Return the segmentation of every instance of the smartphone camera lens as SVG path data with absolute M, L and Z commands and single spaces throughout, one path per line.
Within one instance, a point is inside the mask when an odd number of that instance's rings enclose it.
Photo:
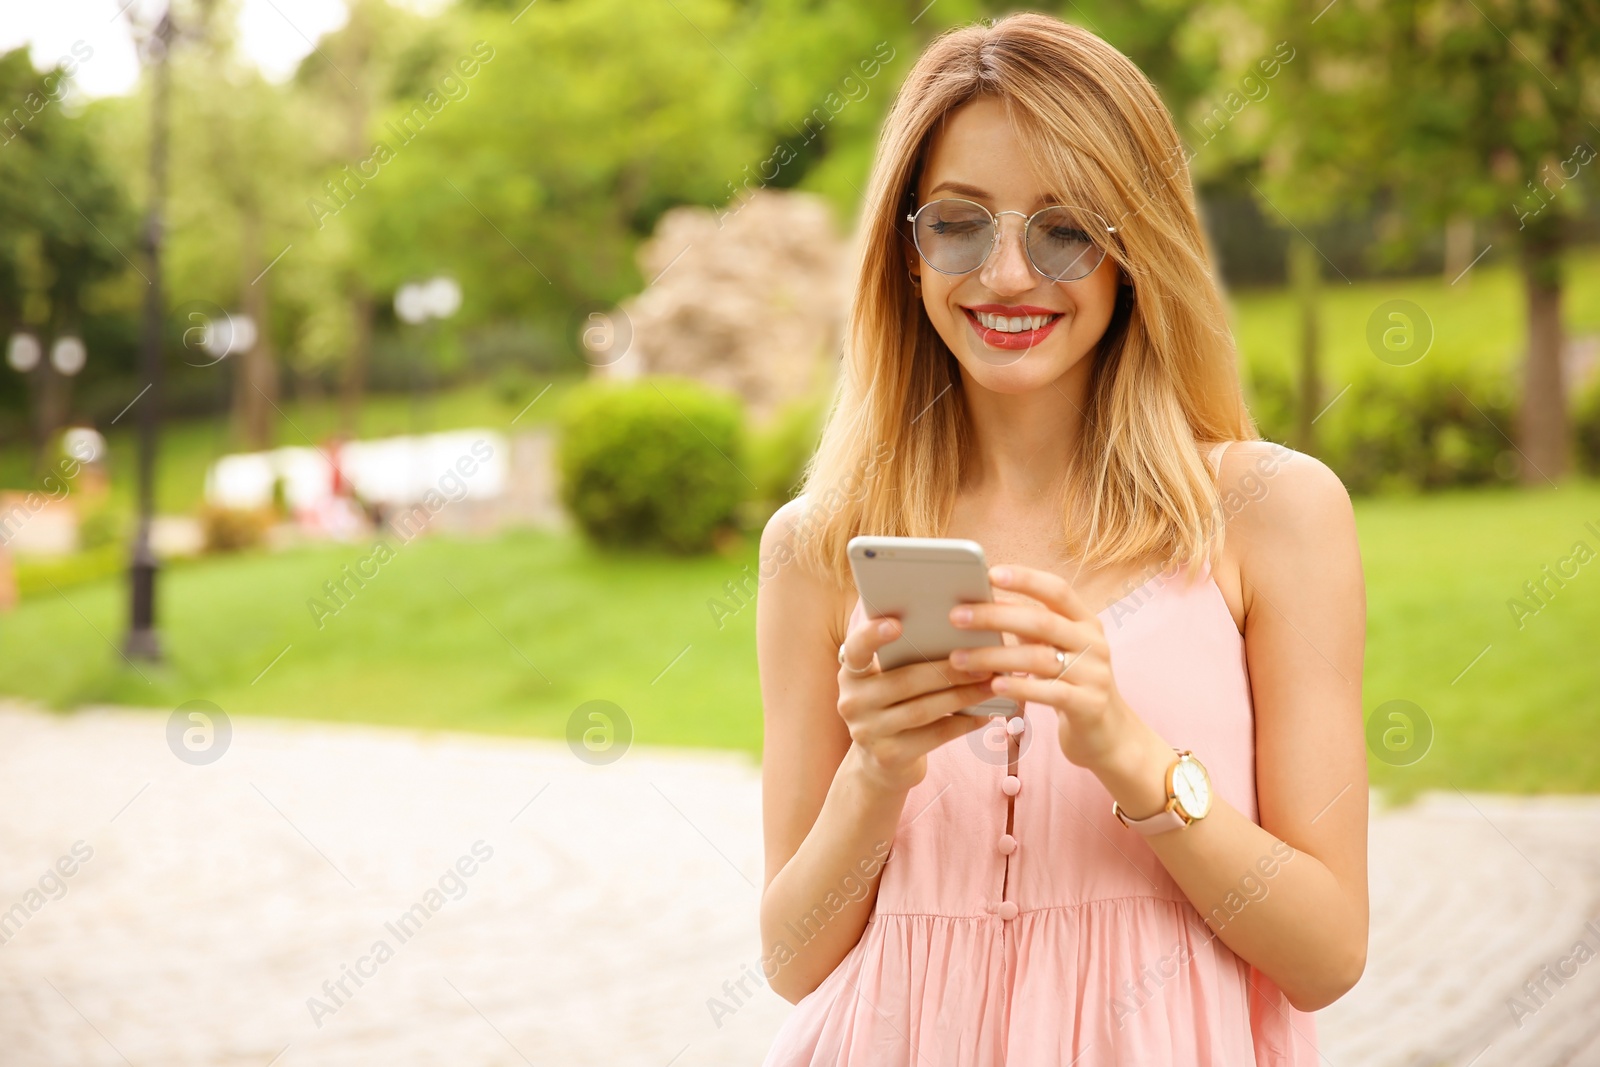
M 876 551 L 872 549 L 864 549 L 864 555 L 868 558 L 876 558 Z

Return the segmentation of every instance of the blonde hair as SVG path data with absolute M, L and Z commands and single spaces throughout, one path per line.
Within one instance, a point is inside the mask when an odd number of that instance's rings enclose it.
M 1154 87 L 1128 58 L 1088 31 L 1036 13 L 949 31 L 931 43 L 911 70 L 886 119 L 864 205 L 858 277 L 848 318 L 843 362 L 830 415 L 805 477 L 799 556 L 848 586 L 847 541 L 854 535 L 941 536 L 954 503 L 971 439 L 959 365 L 931 324 L 907 275 L 903 224 L 933 132 L 952 110 L 982 95 L 1002 100 L 1038 172 L 1062 201 L 1094 210 L 1117 228 L 1107 252 L 1131 280 L 1094 355 L 1081 448 L 1071 460 L 1062 506 L 1065 549 L 1090 569 L 1158 554 L 1167 561 L 1213 560 L 1222 543 L 1218 488 L 1196 445 L 1258 437 L 1240 393 L 1234 345 L 1196 211 L 1183 145 Z

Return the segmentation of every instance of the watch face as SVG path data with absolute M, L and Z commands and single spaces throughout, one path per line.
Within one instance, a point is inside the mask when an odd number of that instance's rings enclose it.
M 1200 818 L 1208 813 L 1211 802 L 1211 792 L 1209 780 L 1203 767 L 1191 758 L 1178 761 L 1173 773 L 1173 791 L 1184 812 L 1192 819 Z

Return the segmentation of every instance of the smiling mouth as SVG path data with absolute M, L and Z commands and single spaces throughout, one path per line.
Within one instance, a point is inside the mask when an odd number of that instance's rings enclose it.
M 962 311 L 980 341 L 988 347 L 1008 350 L 1031 349 L 1043 341 L 1065 314 L 1034 307 L 1003 307 L 989 306 L 969 307 L 963 306 Z
M 1010 316 L 964 308 L 968 315 L 984 328 L 1010 334 L 1014 334 L 1040 329 L 1062 316 L 1058 313 L 1048 314 L 1014 315 Z

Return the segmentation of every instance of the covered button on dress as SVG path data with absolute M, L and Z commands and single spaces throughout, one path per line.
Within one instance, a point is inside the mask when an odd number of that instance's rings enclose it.
M 1044 1067 L 1308 1067 L 1318 1061 L 1313 1016 L 1294 1009 L 1274 983 L 1217 940 L 1143 839 L 1114 818 L 1109 794 L 1093 774 L 1068 762 L 1059 747 L 1055 709 L 1029 702 L 1014 733 L 999 719 L 930 753 L 925 779 L 909 793 L 883 871 L 875 908 L 858 943 L 824 981 L 791 1011 L 768 1053 L 765 1067 Z M 1217 585 L 1206 570 L 1191 583 L 1180 574 L 1159 576 L 1101 612 L 1121 693 L 1131 706 L 1172 745 L 1193 750 L 1207 767 L 1216 793 L 1257 822 L 1252 704 L 1242 638 Z

